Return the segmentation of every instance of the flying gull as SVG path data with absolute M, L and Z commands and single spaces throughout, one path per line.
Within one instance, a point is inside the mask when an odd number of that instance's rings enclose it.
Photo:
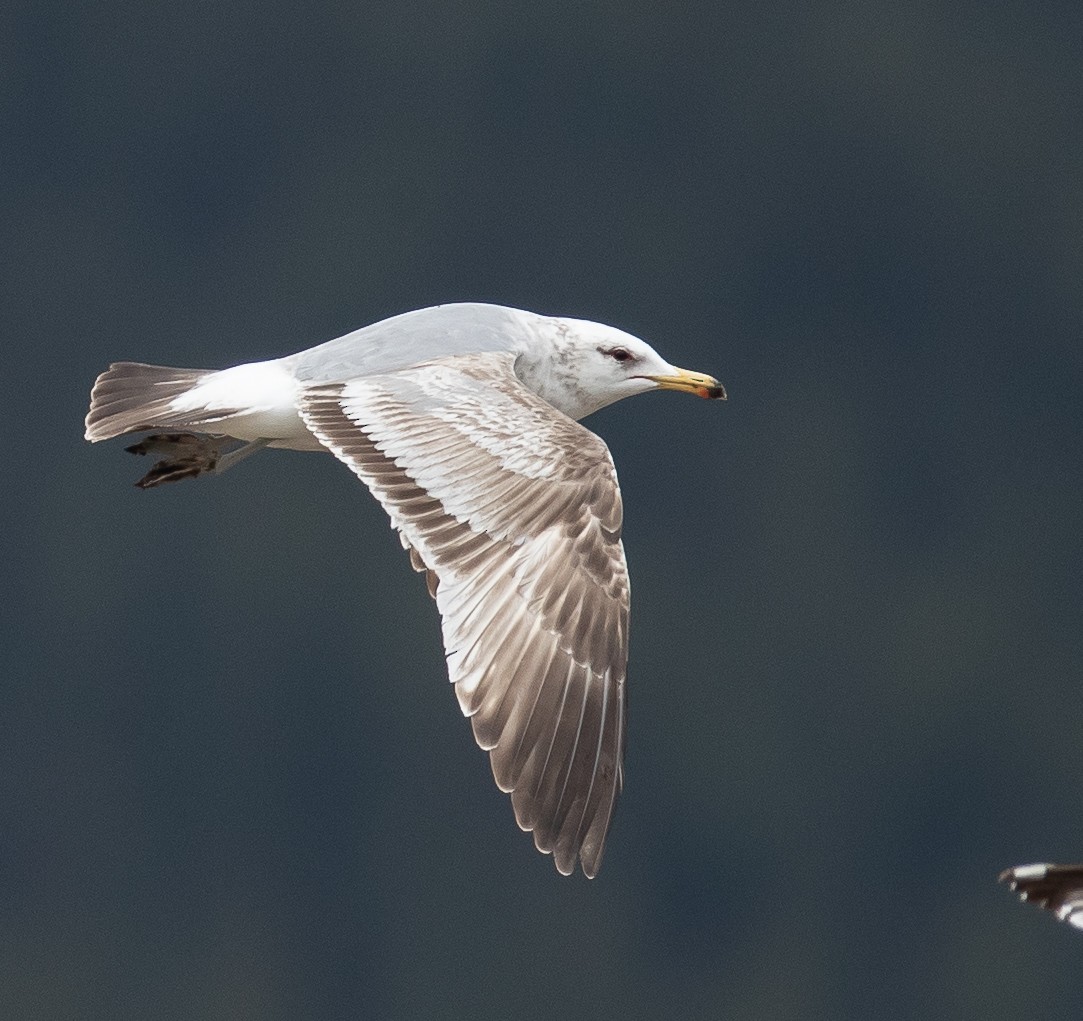
M 480 747 L 489 751 L 496 784 L 511 796 L 518 824 L 567 876 L 578 861 L 588 878 L 597 873 L 622 776 L 630 588 L 621 537 L 622 507 L 615 469 L 606 443 L 577 421 L 624 397 L 660 388 L 725 400 L 725 390 L 712 376 L 675 368 L 641 340 L 610 326 L 488 304 L 460 303 L 407 312 L 290 356 L 214 371 L 117 362 L 94 383 L 85 436 L 93 442 L 135 432 L 156 431 L 127 450 L 162 457 L 137 484 L 144 488 L 226 469 L 262 447 L 330 451 L 351 469 L 381 503 L 438 606 L 450 679 Z
M 1009 883 L 1012 890 L 1018 892 L 1021 900 L 1032 902 L 1054 913 L 1056 917 L 1078 928 L 1083 928 L 1083 864 L 1059 864 L 1039 863 L 1006 869 L 998 877 L 1000 881 Z

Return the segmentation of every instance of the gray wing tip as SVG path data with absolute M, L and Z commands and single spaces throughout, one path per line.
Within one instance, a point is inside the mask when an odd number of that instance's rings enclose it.
M 618 789 L 614 789 L 610 798 L 595 806 L 596 811 L 589 821 L 584 818 L 575 831 L 562 835 L 553 833 L 543 820 L 544 810 L 540 812 L 536 798 L 526 801 L 515 797 L 516 788 L 498 784 L 501 790 L 512 795 L 516 823 L 521 831 L 532 834 L 536 851 L 546 855 L 552 855 L 555 868 L 563 876 L 573 876 L 578 864 L 586 878 L 595 879 L 600 869 L 607 837 L 615 810 Z

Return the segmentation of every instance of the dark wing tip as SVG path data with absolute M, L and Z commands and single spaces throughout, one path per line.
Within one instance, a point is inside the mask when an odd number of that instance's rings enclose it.
M 1038 863 L 1005 869 L 998 876 L 999 881 L 1008 883 L 1013 891 L 1017 892 L 1022 900 L 1032 903 L 1047 910 L 1076 927 L 1083 928 L 1083 864 L 1060 865 L 1045 863 Z

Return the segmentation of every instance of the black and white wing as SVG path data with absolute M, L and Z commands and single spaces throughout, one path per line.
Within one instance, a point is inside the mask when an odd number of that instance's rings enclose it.
M 1033 903 L 1054 913 L 1059 919 L 1079 928 L 1083 928 L 1083 864 L 1062 865 L 1042 863 L 1009 868 L 1000 874 L 999 880 L 1010 884 L 1011 889 L 1019 893 L 1021 900 Z

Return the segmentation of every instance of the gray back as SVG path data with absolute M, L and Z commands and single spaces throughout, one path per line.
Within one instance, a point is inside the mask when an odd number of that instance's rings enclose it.
M 434 358 L 454 354 L 521 350 L 527 339 L 526 323 L 533 318 L 532 314 L 498 305 L 479 303 L 456 303 L 411 311 L 376 323 L 281 360 L 303 384 L 339 382 L 358 377 L 392 371 Z

